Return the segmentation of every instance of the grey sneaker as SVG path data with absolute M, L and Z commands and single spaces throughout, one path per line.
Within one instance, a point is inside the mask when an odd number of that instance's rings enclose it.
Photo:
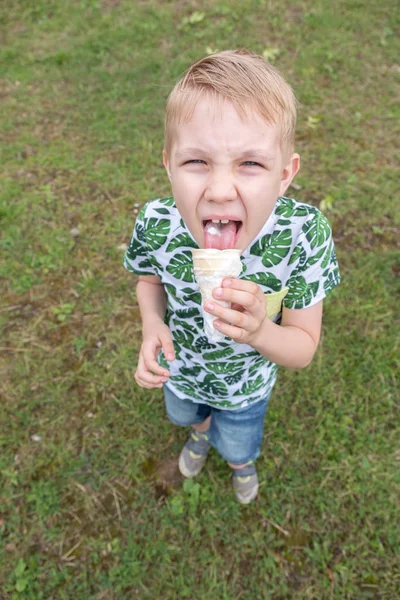
M 210 445 L 207 434 L 198 432 L 194 429 L 192 429 L 188 440 L 182 450 L 179 459 L 179 469 L 182 475 L 189 478 L 195 476 L 200 472 L 204 465 L 210 448 Z
M 241 469 L 232 469 L 232 481 L 234 490 L 238 501 L 242 504 L 249 504 L 257 495 L 259 486 L 257 472 L 254 463 L 250 463 Z

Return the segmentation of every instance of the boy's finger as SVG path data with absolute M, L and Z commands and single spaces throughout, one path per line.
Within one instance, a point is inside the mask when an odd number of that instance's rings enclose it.
M 163 384 L 162 382 L 149 382 L 143 378 L 136 374 L 135 376 L 135 380 L 137 384 L 141 387 L 148 389 L 156 388 L 160 388 L 164 385 Z
M 165 335 L 161 337 L 162 346 L 164 354 L 167 360 L 171 361 L 175 359 L 175 352 L 172 340 L 172 337 L 169 335 Z
M 156 360 L 152 359 L 145 359 L 144 363 L 146 371 L 154 373 L 155 375 L 168 377 L 169 375 L 169 371 L 158 364 Z
M 227 288 L 215 288 L 213 291 L 213 296 L 217 301 L 221 300 L 237 304 L 242 306 L 250 310 L 259 308 L 260 303 L 265 303 L 265 297 L 261 294 L 255 294 L 250 291 L 241 290 L 235 289 L 229 287 Z M 251 286 L 253 282 L 247 282 Z M 222 293 L 218 294 L 219 290 L 223 291 Z
M 230 288 L 236 290 L 238 290 L 249 293 L 253 295 L 257 295 L 262 294 L 262 290 L 258 284 L 252 281 L 234 278 L 224 278 L 221 285 L 224 290 Z
M 150 351 L 143 351 L 142 355 L 139 359 L 138 370 L 140 365 L 142 372 L 150 372 L 150 371 L 159 376 L 164 376 L 169 377 L 169 371 L 161 366 L 155 359 Z

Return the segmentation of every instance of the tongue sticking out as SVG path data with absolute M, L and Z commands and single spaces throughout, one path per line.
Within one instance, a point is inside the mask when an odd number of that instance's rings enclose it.
M 230 221 L 226 224 L 220 223 L 214 223 L 211 221 L 207 221 L 204 231 L 205 237 L 205 249 L 211 248 L 221 250 L 234 248 L 237 230 L 235 221 Z

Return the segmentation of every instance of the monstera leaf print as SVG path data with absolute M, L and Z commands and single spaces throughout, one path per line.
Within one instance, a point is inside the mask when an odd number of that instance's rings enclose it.
M 192 333 L 195 336 L 197 333 L 197 328 L 190 322 L 180 319 L 179 320 L 174 318 L 174 324 L 181 327 L 185 330 Z
M 252 376 L 256 374 L 260 369 L 260 368 L 266 361 L 267 360 L 263 357 L 259 357 L 261 358 L 255 362 L 249 369 L 249 375 Z
M 182 367 L 180 370 L 183 376 L 188 376 L 194 378 L 196 378 L 202 370 L 201 367 L 191 367 L 193 368 Z
M 305 271 L 311 266 L 319 262 L 326 251 L 326 247 L 322 247 L 320 250 L 308 258 L 304 263 L 302 270 Z
M 171 378 L 173 382 L 175 387 L 179 390 L 186 393 L 190 398 L 197 400 L 201 400 L 200 396 L 196 394 L 192 384 L 189 381 L 182 377 L 175 377 Z
M 201 385 L 205 392 L 212 396 L 221 397 L 226 397 L 228 394 L 228 389 L 224 382 L 223 382 L 218 379 L 213 375 L 206 375 Z
M 234 385 L 238 383 L 242 379 L 245 372 L 243 369 L 242 371 L 238 371 L 238 372 L 231 375 L 228 375 L 225 379 L 228 385 Z
M 280 197 L 279 204 L 276 209 L 275 212 L 277 215 L 282 216 L 289 218 L 293 216 L 306 216 L 309 212 L 306 206 L 296 206 L 295 200 L 284 197 Z
M 235 354 L 235 355 L 230 357 L 230 360 L 233 361 L 240 361 L 250 357 L 253 359 L 251 360 L 255 360 L 260 356 L 258 352 L 257 351 L 253 351 L 253 352 L 239 354 Z
M 150 250 L 154 251 L 158 249 L 166 242 L 168 234 L 170 230 L 171 222 L 169 219 L 157 219 L 153 217 L 147 221 L 146 240 L 148 247 L 149 245 Z
M 309 305 L 318 292 L 319 282 L 308 283 L 303 276 L 290 277 L 287 284 L 289 288 L 289 291 L 284 302 L 286 305 L 296 309 L 303 308 Z
M 264 382 L 263 376 L 259 375 L 255 380 L 252 380 L 248 381 L 243 385 L 241 389 L 234 393 L 234 395 L 243 395 L 252 394 L 263 386 Z
M 172 197 L 168 197 L 160 199 L 159 198 L 159 202 L 164 205 L 170 207 L 174 206 L 174 198 Z
M 264 236 L 250 248 L 250 253 L 261 257 L 262 262 L 265 267 L 270 268 L 279 264 L 288 254 L 292 243 L 292 236 L 290 228 L 282 231 L 277 231 L 272 234 L 268 234 Z
M 193 347 L 194 337 L 190 332 L 177 329 L 175 332 L 175 339 L 178 345 L 183 346 L 189 350 Z
M 183 252 L 174 256 L 171 260 L 167 266 L 167 272 L 174 276 L 177 279 L 182 280 L 186 282 L 194 282 L 193 272 L 192 267 L 192 260 L 191 253 L 187 251 L 183 251 Z
M 209 342 L 207 337 L 205 336 L 200 336 L 196 341 L 194 347 L 195 351 L 201 353 L 205 350 L 214 348 L 216 346 L 215 345 Z
M 199 293 L 191 293 L 190 295 L 184 296 L 183 300 L 187 303 L 190 302 L 197 303 L 195 304 L 201 305 L 202 301 L 201 293 L 197 292 Z
M 329 265 L 331 261 L 336 264 L 336 256 L 334 255 L 333 240 L 331 240 L 326 249 L 326 251 L 325 255 L 321 264 L 321 268 L 324 269 Z
M 228 348 L 221 350 L 217 350 L 212 352 L 208 352 L 203 355 L 204 360 L 212 360 L 210 361 L 226 358 L 234 354 L 234 352 L 233 348 L 229 347 Z
M 185 305 L 185 302 L 177 296 L 176 288 L 172 285 L 164 282 L 164 286 L 167 292 L 167 297 L 171 296 L 176 302 L 182 305 Z M 173 305 L 170 301 L 169 304 L 170 304 L 173 309 Z
M 217 375 L 221 375 L 231 373 L 236 369 L 240 370 L 244 366 L 245 362 L 236 363 L 232 363 L 226 361 L 222 362 L 209 362 L 206 366 L 207 370 L 211 371 Z
M 301 264 L 306 258 L 306 253 L 301 242 L 295 246 L 288 262 L 288 265 L 295 263 L 298 259 Z
M 313 249 L 317 246 L 321 246 L 330 238 L 331 234 L 331 229 L 329 223 L 326 218 L 322 213 L 318 212 L 313 215 L 313 218 L 308 221 L 303 228 L 303 230 L 310 245 L 311 249 Z
M 182 233 L 177 236 L 169 243 L 167 247 L 166 252 L 171 252 L 178 248 L 187 247 L 198 248 L 197 244 L 192 239 L 187 233 Z
M 182 319 L 188 319 L 195 316 L 199 315 L 200 313 L 199 309 L 195 307 L 191 308 L 181 309 L 176 310 L 176 316 Z
M 338 282 L 339 278 L 339 271 L 337 267 L 334 271 L 330 272 L 329 273 L 327 278 L 324 283 L 324 288 L 325 292 L 328 292 L 336 286 Z
M 138 221 L 135 227 L 135 230 L 136 236 L 139 242 L 145 242 L 145 229 L 143 225 L 143 224 Z
M 275 291 L 281 290 L 282 286 L 282 281 L 275 276 L 274 274 L 270 273 L 259 272 L 245 277 L 243 279 L 257 283 L 258 285 L 266 287 Z

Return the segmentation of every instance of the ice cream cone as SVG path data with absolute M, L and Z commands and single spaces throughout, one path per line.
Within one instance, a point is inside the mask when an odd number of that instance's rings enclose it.
M 212 342 L 221 341 L 225 336 L 214 328 L 213 323 L 216 317 L 204 311 L 203 307 L 205 302 L 211 299 L 215 302 L 217 301 L 212 297 L 212 292 L 216 287 L 220 287 L 224 277 L 237 277 L 241 274 L 242 266 L 240 259 L 240 250 L 230 249 L 225 250 L 207 249 L 197 249 L 192 251 L 194 272 L 196 280 L 199 285 L 202 297 L 202 314 L 204 321 L 205 332 L 208 338 Z M 218 303 L 225 307 L 229 307 L 231 303 L 220 301 Z

